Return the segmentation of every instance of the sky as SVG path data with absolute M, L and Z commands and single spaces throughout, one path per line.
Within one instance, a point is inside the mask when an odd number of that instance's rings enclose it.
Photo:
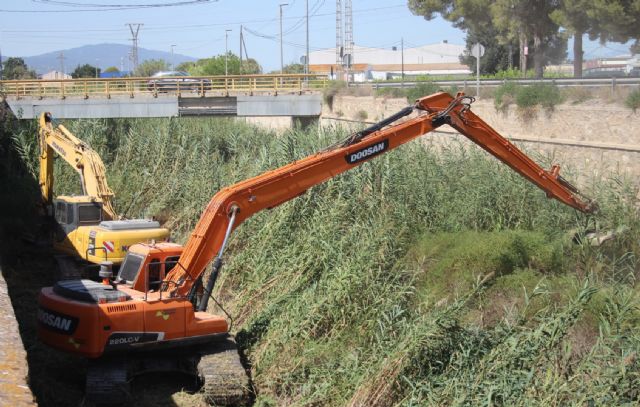
M 231 30 L 227 35 L 227 48 L 238 55 L 240 24 L 244 27 L 244 37 L 248 57 L 257 59 L 266 72 L 280 68 L 279 17 L 279 4 L 289 3 L 282 7 L 283 53 L 284 64 L 298 62 L 305 53 L 306 34 L 305 11 L 307 0 L 53 0 L 0 0 L 0 50 L 4 56 L 30 56 L 85 45 L 105 43 L 131 44 L 131 34 L 126 23 L 141 23 L 138 39 L 139 46 L 150 49 L 170 51 L 172 46 L 175 53 L 201 58 L 225 53 L 225 30 Z M 465 34 L 440 18 L 429 21 L 410 13 L 406 0 L 353 0 L 353 34 L 355 45 L 384 48 L 399 47 L 402 38 L 406 48 L 444 41 L 464 45 Z M 309 25 L 310 51 L 335 47 L 336 4 L 334 0 L 308 0 L 310 19 Z M 601 44 L 585 41 L 585 57 L 591 58 L 606 54 L 628 54 L 628 47 L 622 44 Z M 137 7 L 133 6 L 165 5 L 183 3 L 177 6 L 159 7 Z M 132 7 L 125 10 L 121 6 Z

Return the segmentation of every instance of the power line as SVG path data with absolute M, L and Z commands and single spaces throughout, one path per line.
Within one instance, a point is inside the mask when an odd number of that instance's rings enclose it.
M 16 10 L 0 9 L 0 12 L 9 13 L 57 13 L 80 12 L 91 12 L 112 11 L 116 10 L 125 11 L 130 9 L 122 8 L 92 8 L 94 9 L 72 10 Z M 261 22 L 274 22 L 278 20 L 278 18 L 271 18 L 267 19 L 262 19 L 247 21 L 241 21 L 209 24 L 162 26 L 156 26 L 156 29 L 194 27 L 207 27 L 224 25 L 243 24 Z M 406 3 L 398 4 L 365 9 L 354 10 L 354 14 L 358 14 L 381 10 L 397 8 L 407 8 Z M 336 12 L 327 12 L 315 14 L 316 17 L 330 16 L 334 16 Z M 295 16 L 291 17 L 285 17 L 284 20 L 291 20 L 304 18 L 304 16 Z M 73 32 L 83 32 L 87 30 L 77 30 Z M 209 0 L 213 2 L 218 0 Z M 211 3 L 202 3 L 206 5 Z
M 110 4 L 88 3 L 79 3 L 66 1 L 52 0 L 32 0 L 32 2 L 37 3 L 50 4 L 71 7 L 85 7 L 108 8 L 147 8 L 170 7 L 189 5 L 208 3 L 212 1 L 218 1 L 216 0 L 189 0 L 165 3 L 128 4 Z
M 305 15 L 300 18 L 293 26 L 288 29 L 284 31 L 283 35 L 289 34 L 295 31 L 303 26 L 306 20 L 307 16 Z M 316 0 L 313 6 L 312 4 L 311 10 L 308 16 L 309 18 L 315 16 L 319 10 L 324 4 L 326 0 Z
M 201 24 L 191 24 L 146 26 L 145 31 L 155 31 L 159 30 L 166 31 L 170 29 L 198 28 L 202 28 L 234 25 L 260 23 L 270 23 L 278 21 L 278 18 L 266 18 L 264 19 L 257 19 L 241 21 L 219 23 Z M 103 32 L 120 32 L 122 29 L 114 28 L 104 28 L 102 29 L 81 29 L 71 30 L 67 29 L 59 30 L 2 30 L 3 34 L 10 33 L 70 33 Z M 406 7 L 406 4 L 397 4 L 395 5 L 385 6 L 366 9 L 354 10 L 354 14 L 362 14 L 382 10 Z M 334 16 L 336 12 L 316 13 L 312 14 L 316 17 Z M 283 17 L 283 20 L 297 20 L 306 18 L 304 16 L 299 16 Z M 7 10 L 0 10 L 2 12 Z
M 68 2 L 64 2 L 48 0 L 31 0 L 36 3 L 37 3 L 70 7 L 72 9 L 62 10 L 14 10 L 0 9 L 0 12 L 13 13 L 64 13 L 85 12 L 108 11 L 121 11 L 141 9 L 148 9 L 196 5 L 209 4 L 212 2 L 216 2 L 219 0 L 191 0 L 178 2 L 168 3 L 138 4 L 130 5 L 98 4 L 85 4 Z M 89 7 L 91 8 L 77 9 L 73 9 L 79 7 Z

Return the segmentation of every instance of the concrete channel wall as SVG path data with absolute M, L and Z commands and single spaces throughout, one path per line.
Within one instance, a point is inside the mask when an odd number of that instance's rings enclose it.
M 620 104 L 610 104 L 594 99 L 578 104 L 564 104 L 556 107 L 553 112 L 537 111 L 534 117 L 524 117 L 523 112 L 512 106 L 504 112 L 497 112 L 492 100 L 478 100 L 472 106 L 472 110 L 502 135 L 510 139 L 530 153 L 537 153 L 551 157 L 553 162 L 562 164 L 563 168 L 570 168 L 580 184 L 594 177 L 628 176 L 640 184 L 640 112 L 635 113 Z M 326 125 L 333 123 L 349 123 L 362 126 L 359 122 L 374 122 L 390 115 L 407 106 L 407 99 L 390 99 L 369 97 L 337 96 L 334 100 L 332 110 L 325 105 L 323 109 L 322 123 Z M 464 139 L 464 137 L 446 133 L 447 137 L 424 137 L 425 142 L 435 145 L 446 143 L 453 139 Z M 443 132 L 454 132 L 449 126 L 442 126 Z
M 22 407 L 25 406 L 35 406 L 34 398 L 28 385 L 28 369 L 26 352 L 19 333 L 18 326 L 9 296 L 6 283 L 0 271 L 0 305 L 2 312 L 0 315 L 0 406 Z

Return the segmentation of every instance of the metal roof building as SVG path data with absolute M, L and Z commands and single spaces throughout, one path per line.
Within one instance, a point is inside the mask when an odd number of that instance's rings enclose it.
M 464 45 L 451 44 L 447 42 L 443 42 L 416 47 L 407 48 L 403 51 L 396 47 L 389 49 L 354 46 L 351 70 L 354 74 L 354 80 L 377 79 L 383 79 L 401 74 L 404 59 L 404 73 L 411 75 L 431 74 L 446 75 L 467 74 L 471 72 L 467 66 L 460 63 L 460 55 L 464 53 L 465 49 Z M 310 71 L 314 73 L 327 73 L 336 72 L 336 47 L 312 52 L 309 59 Z

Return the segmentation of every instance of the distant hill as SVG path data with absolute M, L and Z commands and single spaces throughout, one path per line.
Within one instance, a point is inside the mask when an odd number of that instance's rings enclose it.
M 35 69 L 38 74 L 42 74 L 54 70 L 60 70 L 60 62 L 59 57 L 61 51 L 64 53 L 65 60 L 64 61 L 65 71 L 68 73 L 72 72 L 77 65 L 89 64 L 104 69 L 111 66 L 114 66 L 120 69 L 122 64 L 126 71 L 131 64 L 128 58 L 131 50 L 131 46 L 122 44 L 106 44 L 88 45 L 69 49 L 55 51 L 39 55 L 33 56 L 22 57 L 31 69 Z M 150 59 L 163 59 L 170 63 L 172 58 L 171 53 L 163 51 L 151 50 L 143 48 L 139 48 L 139 62 Z M 183 62 L 191 61 L 195 61 L 196 58 L 176 53 L 173 56 L 173 62 L 177 65 Z

